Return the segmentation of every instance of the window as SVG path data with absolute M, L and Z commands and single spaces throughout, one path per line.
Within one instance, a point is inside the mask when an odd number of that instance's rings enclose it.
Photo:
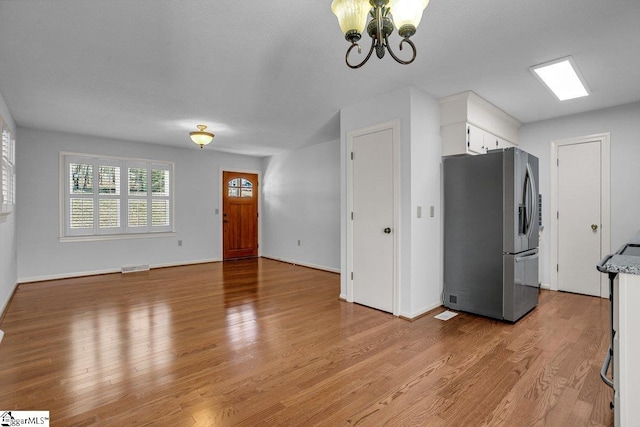
M 249 197 L 249 198 L 253 196 L 253 186 L 252 182 L 246 179 L 242 178 L 235 178 L 227 182 L 228 192 L 228 197 L 240 197 L 242 198 Z
M 13 135 L 8 126 L 0 115 L 1 144 L 2 142 L 1 163 L 0 167 L 1 173 L 0 213 L 0 215 L 7 215 L 13 211 L 13 207 L 15 203 L 15 140 Z
M 64 199 L 62 208 L 64 223 L 62 237 L 144 234 L 173 231 L 173 163 L 131 159 L 103 158 L 84 155 L 63 154 L 64 174 L 62 181 L 64 185 Z

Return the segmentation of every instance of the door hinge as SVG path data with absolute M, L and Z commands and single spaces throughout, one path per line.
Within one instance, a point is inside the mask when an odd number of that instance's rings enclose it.
M 351 220 L 355 219 L 354 218 L 354 214 L 355 213 L 351 212 Z
M 256 244 L 256 247 L 259 248 L 259 244 Z
M 557 219 L 559 219 L 559 211 L 557 211 Z
M 557 166 L 559 166 L 559 157 L 557 160 Z
M 257 211 L 257 217 L 259 217 L 259 213 Z
M 353 150 L 350 154 L 351 161 L 352 160 L 354 160 L 354 154 Z
M 353 272 L 351 272 L 351 280 L 353 280 L 354 276 Z
M 559 272 L 559 264 L 557 264 L 556 267 L 557 272 Z

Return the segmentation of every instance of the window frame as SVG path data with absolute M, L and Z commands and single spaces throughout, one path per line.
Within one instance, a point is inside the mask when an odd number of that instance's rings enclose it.
M 16 199 L 16 183 L 15 160 L 15 136 L 13 132 L 0 114 L 0 218 L 4 218 L 13 213 Z
M 63 242 L 72 241 L 124 239 L 157 237 L 175 235 L 175 162 L 166 161 L 65 152 L 60 152 L 59 170 L 59 215 L 60 221 L 59 240 Z M 71 187 L 70 165 L 73 163 L 92 164 L 92 194 L 73 194 Z M 71 202 L 72 198 L 81 198 L 93 200 L 93 226 L 86 228 L 71 228 Z M 100 227 L 100 202 L 106 200 L 119 200 L 119 224 L 112 227 Z M 101 193 L 99 180 L 100 166 L 119 168 L 119 184 L 116 178 L 116 183 L 119 187 L 116 193 Z M 146 224 L 142 226 L 132 226 L 129 222 L 129 212 L 128 208 L 130 200 L 147 200 L 146 219 Z M 128 174 L 130 168 L 140 168 L 146 170 L 145 177 L 147 190 L 145 195 L 137 194 L 129 194 L 129 178 Z M 151 178 L 153 170 L 167 170 L 169 174 L 168 195 L 157 196 L 153 195 Z M 168 201 L 168 224 L 161 226 L 152 226 L 152 210 L 153 200 L 159 199 Z

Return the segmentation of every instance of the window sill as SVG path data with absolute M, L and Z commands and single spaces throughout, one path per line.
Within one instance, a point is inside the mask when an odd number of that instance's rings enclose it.
M 63 243 L 76 242 L 99 241 L 119 240 L 136 239 L 161 238 L 173 237 L 177 235 L 177 232 L 157 232 L 155 233 L 125 234 L 109 235 L 74 236 L 59 237 L 59 242 Z

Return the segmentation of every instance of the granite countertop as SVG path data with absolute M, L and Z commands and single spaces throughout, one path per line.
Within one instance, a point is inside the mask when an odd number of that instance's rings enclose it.
M 635 255 L 625 254 L 621 254 L 628 245 L 640 245 L 640 231 L 626 244 L 621 247 L 603 266 L 604 271 L 610 273 L 622 273 L 640 275 L 640 256 L 637 256 L 638 250 L 634 251 Z

